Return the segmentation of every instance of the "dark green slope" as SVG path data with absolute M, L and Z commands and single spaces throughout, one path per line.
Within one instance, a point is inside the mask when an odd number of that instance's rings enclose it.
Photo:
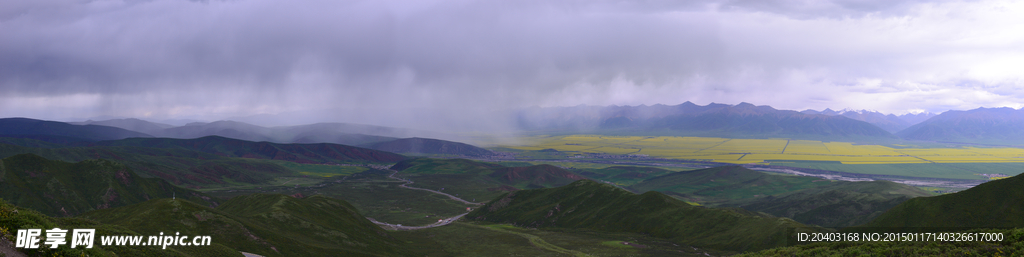
M 187 124 L 183 126 L 168 128 L 161 130 L 158 136 L 163 137 L 185 139 L 192 139 L 210 136 L 216 136 L 249 141 L 273 141 L 271 134 L 271 129 L 241 122 L 224 120 L 209 123 L 197 122 Z
M 125 165 L 113 161 L 98 159 L 71 163 L 46 159 L 32 154 L 21 154 L 0 160 L 0 196 L 16 205 L 34 209 L 51 216 L 70 216 L 91 210 L 110 208 L 132 204 L 158 198 L 169 198 L 175 196 L 211 206 L 218 204 L 208 197 L 195 191 L 176 187 L 161 179 L 140 177 Z
M 584 177 L 576 174 L 564 169 L 550 165 L 544 164 L 524 167 L 507 167 L 495 169 L 489 176 L 505 184 L 524 188 L 532 186 L 535 187 L 553 187 L 565 185 L 578 180 L 585 179 Z
M 128 146 L 190 150 L 229 157 L 280 160 L 301 163 L 334 163 L 357 162 L 395 162 L 407 159 L 404 156 L 388 152 L 343 145 L 322 143 L 314 144 L 281 144 L 265 142 L 254 142 L 215 136 L 208 136 L 194 139 L 142 138 L 97 142 L 91 145 L 102 146 Z
M 76 125 L 60 122 L 30 119 L 26 118 L 2 118 L 0 121 L 0 136 L 26 137 L 39 139 L 45 141 L 49 139 L 69 140 L 72 141 L 76 140 L 89 141 L 112 140 L 134 137 L 153 137 L 146 134 L 114 127 L 101 126 L 97 125 Z
M 403 173 L 448 174 L 454 174 L 476 172 L 481 172 L 490 173 L 491 169 L 505 167 L 497 164 L 479 162 L 463 159 L 441 159 L 419 158 L 397 162 L 391 169 L 400 171 Z
M 252 224 L 272 231 L 278 236 L 289 238 L 316 248 L 325 253 L 356 253 L 387 256 L 404 254 L 397 247 L 396 242 L 385 231 L 362 216 L 355 207 L 345 201 L 318 195 L 302 198 L 281 195 L 261 194 L 235 197 L 221 205 L 216 209 L 245 220 Z
M 763 256 L 767 257 L 788 256 L 921 256 L 933 257 L 938 256 L 958 257 L 965 256 L 1024 256 L 1024 228 L 1016 228 L 1014 229 L 980 229 L 965 231 L 967 233 L 1002 234 L 1004 240 L 982 241 L 945 241 L 941 240 L 908 242 L 904 241 L 895 242 L 891 241 L 863 242 L 856 243 L 846 242 L 823 242 L 775 248 L 755 252 L 739 254 L 733 257 L 748 257 Z
M 505 192 L 528 188 L 539 188 L 561 186 L 583 178 L 583 177 L 564 169 L 549 165 L 538 165 L 522 167 L 507 167 L 495 164 L 461 159 L 440 159 L 421 158 L 399 162 L 391 168 L 400 171 L 398 175 L 416 182 L 410 186 L 443 191 L 450 194 L 457 195 L 469 201 L 485 201 L 501 195 Z
M 495 154 L 488 150 L 464 143 L 425 138 L 405 138 L 390 141 L 371 144 L 367 146 L 369 148 L 384 151 L 399 153 L 422 154 L 456 155 L 469 156 L 489 156 Z
M 194 236 L 198 235 L 210 236 L 212 242 L 225 245 L 237 250 L 264 255 L 277 254 L 272 247 L 274 246 L 259 229 L 246 224 L 227 214 L 205 206 L 198 205 L 188 201 L 168 199 L 155 199 L 146 202 L 115 208 L 99 210 L 83 213 L 80 217 L 97 221 L 101 223 L 122 226 L 145 235 L 173 234 L 178 232 L 182 235 Z
M 615 183 L 619 185 L 632 185 L 642 181 L 648 179 L 677 172 L 675 171 L 651 167 L 633 166 L 614 166 L 610 167 L 597 169 L 574 169 L 579 174 L 589 178 L 598 179 Z
M 629 189 L 638 192 L 657 191 L 678 196 L 686 199 L 704 204 L 718 204 L 738 200 L 749 199 L 821 186 L 830 184 L 830 181 L 812 177 L 772 175 L 752 170 L 739 166 L 724 166 L 712 168 L 678 172 L 645 180 L 629 187 Z
M 762 249 L 785 245 L 787 228 L 815 229 L 788 219 L 743 214 L 732 210 L 715 209 L 693 206 L 658 192 L 649 192 L 638 195 L 616 187 L 588 180 L 580 180 L 562 187 L 511 192 L 478 208 L 466 216 L 470 219 L 512 224 L 528 227 L 551 227 L 616 232 L 632 232 L 649 234 L 658 237 L 669 238 L 680 243 L 703 247 L 733 251 L 742 251 Z
M 72 230 L 77 228 L 96 229 L 96 233 L 93 248 L 87 249 L 80 247 L 72 249 L 67 245 L 63 245 L 55 249 L 50 249 L 46 246 L 40 249 L 26 249 L 22 248 L 14 249 L 28 256 L 243 256 L 238 251 L 227 247 L 215 241 L 211 245 L 198 247 L 192 246 L 168 246 L 166 250 L 159 246 L 105 246 L 100 244 L 100 237 L 105 236 L 149 236 L 158 234 L 141 234 L 120 226 L 98 223 L 91 220 L 79 218 L 55 218 L 45 215 L 34 210 L 9 204 L 4 199 L 0 199 L 0 229 L 7 234 L 0 233 L 0 237 L 6 237 L 14 241 L 16 231 L 20 229 L 47 229 L 58 228 Z M 1 249 L 13 245 L 0 245 Z
M 955 193 L 930 197 L 922 197 L 911 199 L 891 209 L 863 226 L 868 227 L 1013 227 L 1024 227 L 1024 175 L 1018 175 L 1013 177 L 987 182 L 969 189 Z
M 175 126 L 166 124 L 151 122 L 134 118 L 127 118 L 125 119 L 114 119 L 97 121 L 89 120 L 84 122 L 70 123 L 77 125 L 97 125 L 121 128 L 127 130 L 134 131 L 156 136 L 161 136 L 163 130 L 175 127 Z
M 399 247 L 390 236 L 380 228 L 372 225 L 346 202 L 319 196 L 302 199 L 285 199 L 292 197 L 281 195 L 252 195 L 230 200 L 216 210 L 181 200 L 159 199 L 128 206 L 85 213 L 82 217 L 129 228 L 144 234 L 173 233 L 177 232 L 186 235 L 210 235 L 214 242 L 242 251 L 268 256 L 392 256 L 409 255 Z
M 6 144 L 19 146 L 26 147 L 51 148 L 56 148 L 63 147 L 66 145 L 51 142 L 33 139 L 29 138 L 9 137 L 0 137 L 0 144 Z
M 76 147 L 46 148 L 32 148 L 0 143 L 0 157 L 7 157 L 27 153 L 38 155 L 48 159 L 75 162 L 93 159 L 107 159 L 116 161 L 124 164 L 141 175 L 149 177 L 158 177 L 178 185 L 186 185 L 190 187 L 225 184 L 229 181 L 248 183 L 264 183 L 271 180 L 275 177 L 295 173 L 279 165 L 260 161 L 226 157 L 189 150 L 152 148 L 128 146 Z
M 391 168 L 399 171 L 400 176 L 416 182 L 409 186 L 442 191 L 449 194 L 456 195 L 466 200 L 480 202 L 488 200 L 501 195 L 506 189 L 515 190 L 505 184 L 489 176 L 496 169 L 505 167 L 500 165 L 473 161 L 464 159 L 442 159 L 418 158 L 399 162 Z
M 767 213 L 775 216 L 791 218 L 802 223 L 830 227 L 843 227 L 854 226 L 866 223 L 877 217 L 887 210 L 911 198 L 932 196 L 932 194 L 914 187 L 887 181 L 850 182 L 840 181 L 820 187 L 806 189 L 790 193 L 753 199 L 741 207 L 748 210 Z

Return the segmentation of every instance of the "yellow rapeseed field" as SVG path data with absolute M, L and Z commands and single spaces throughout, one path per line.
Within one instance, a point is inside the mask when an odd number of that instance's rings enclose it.
M 940 163 L 991 163 L 1024 162 L 1024 149 L 1016 148 L 977 148 L 973 147 L 951 148 L 895 148 L 879 145 L 857 145 L 845 142 L 825 142 L 809 140 L 771 139 L 737 139 L 706 137 L 680 137 L 660 136 L 656 137 L 628 136 L 570 135 L 566 136 L 538 136 L 525 139 L 526 143 L 506 147 L 524 150 L 537 150 L 548 149 L 584 153 L 598 153 L 620 155 L 633 154 L 661 158 L 703 160 L 730 163 L 761 163 L 775 161 L 838 161 L 844 164 Z

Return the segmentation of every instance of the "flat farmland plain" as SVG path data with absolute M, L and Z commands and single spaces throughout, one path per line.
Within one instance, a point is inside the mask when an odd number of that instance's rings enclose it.
M 827 142 L 808 140 L 770 139 L 738 139 L 707 137 L 637 136 L 571 135 L 563 136 L 536 136 L 522 139 L 520 144 L 505 147 L 522 150 L 537 150 L 550 149 L 581 154 L 644 155 L 657 158 L 709 161 L 738 164 L 749 164 L 756 163 L 786 166 L 786 163 L 807 161 L 818 162 L 837 162 L 844 165 L 873 164 L 893 165 L 898 164 L 929 164 L 934 167 L 937 163 L 944 167 L 967 167 L 969 168 L 955 168 L 969 173 L 973 170 L 964 164 L 1003 163 L 1015 167 L 1019 165 L 1024 166 L 1024 149 L 1007 147 L 983 147 L 957 146 L 942 148 L 917 148 L 900 146 L 894 147 L 879 145 L 862 145 L 845 142 Z M 966 174 L 962 178 L 977 178 L 976 174 Z M 1021 172 L 1010 170 L 1002 173 L 1013 175 Z M 988 172 L 990 169 L 982 169 L 978 172 Z

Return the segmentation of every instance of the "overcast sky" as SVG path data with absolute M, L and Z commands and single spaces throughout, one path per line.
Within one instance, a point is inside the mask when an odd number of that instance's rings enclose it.
M 1024 1 L 901 1 L 877 0 L 795 1 L 767 0 L 701 1 L 520 1 L 424 0 L 420 1 L 268 0 L 189 1 L 183 0 L 3 0 L 0 9 L 0 115 L 62 120 L 100 116 L 212 120 L 261 114 L 296 113 L 327 109 L 342 110 L 322 113 L 324 120 L 413 126 L 423 122 L 476 123 L 496 111 L 535 106 L 678 104 L 683 102 L 770 105 L 778 109 L 869 109 L 886 113 L 931 112 L 1005 106 L 1021 108 L 1024 99 Z

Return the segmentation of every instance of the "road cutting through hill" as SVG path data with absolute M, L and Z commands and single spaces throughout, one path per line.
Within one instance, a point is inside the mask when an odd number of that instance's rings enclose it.
M 414 183 L 413 181 L 406 179 L 395 177 L 398 171 L 391 170 L 394 172 L 387 177 L 407 182 L 399 186 L 408 189 L 428 191 L 434 193 L 443 195 L 448 197 L 454 200 L 462 202 L 467 204 L 478 205 L 482 205 L 485 203 L 479 203 L 467 201 L 458 197 L 445 193 L 434 190 L 421 188 L 411 187 L 407 185 Z

